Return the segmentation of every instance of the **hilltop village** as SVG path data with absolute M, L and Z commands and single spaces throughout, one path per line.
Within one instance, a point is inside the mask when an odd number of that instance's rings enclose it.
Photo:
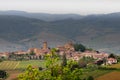
M 108 56 L 110 55 L 108 53 L 96 51 L 94 50 L 86 50 L 83 52 L 79 51 L 75 51 L 74 44 L 71 42 L 66 43 L 65 45 L 56 47 L 55 49 L 57 50 L 56 53 L 57 54 L 60 56 L 64 55 L 65 54 L 67 59 L 71 59 L 72 60 L 77 61 L 82 58 L 86 57 L 93 58 L 95 61 L 95 63 L 100 61 L 104 61 L 102 60 L 106 59 L 106 63 L 109 64 L 117 63 L 117 59 L 113 58 L 109 58 Z M 44 59 L 44 55 L 47 54 L 48 54 L 52 51 L 51 50 L 48 46 L 47 42 L 43 42 L 43 44 L 42 48 L 38 49 L 40 48 L 31 48 L 26 51 L 22 51 L 8 52 L 0 53 L 0 58 L 3 58 L 11 60 L 20 60 L 24 59 L 28 60 L 39 59 Z

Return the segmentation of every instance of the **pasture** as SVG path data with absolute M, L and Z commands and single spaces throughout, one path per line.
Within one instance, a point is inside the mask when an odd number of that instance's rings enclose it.
M 116 64 L 114 64 L 108 67 L 112 68 L 115 68 L 120 69 L 120 63 Z

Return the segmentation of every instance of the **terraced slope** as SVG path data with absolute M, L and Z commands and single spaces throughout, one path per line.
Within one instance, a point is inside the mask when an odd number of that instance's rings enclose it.
M 29 61 L 5 61 L 0 63 L 0 70 L 15 70 L 19 69 L 22 70 L 27 69 L 25 68 L 29 65 L 32 65 L 34 67 L 40 67 L 38 66 L 44 67 L 44 61 L 36 60 L 31 60 Z

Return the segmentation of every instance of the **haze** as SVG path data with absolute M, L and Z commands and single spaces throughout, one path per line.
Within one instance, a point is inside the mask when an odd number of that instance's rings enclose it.
M 65 13 L 75 13 L 84 15 L 89 14 L 98 14 L 105 13 L 103 14 L 107 13 L 120 12 L 120 0 L 0 0 L 0 11 L 13 10 L 17 10 L 31 12 L 35 12 L 50 13 L 60 13 L 58 14 Z

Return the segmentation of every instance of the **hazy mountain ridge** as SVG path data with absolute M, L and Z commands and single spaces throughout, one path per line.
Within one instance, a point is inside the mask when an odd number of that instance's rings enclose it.
M 119 24 L 120 18 L 119 13 L 111 13 L 113 14 L 98 15 L 94 15 L 84 16 L 84 18 L 76 19 L 71 18 L 67 18 L 62 20 L 61 19 L 56 21 L 49 22 L 47 21 L 43 21 L 39 19 L 28 18 L 19 16 L 11 15 L 0 15 L 0 38 L 12 44 L 13 42 L 16 46 L 20 46 L 17 49 L 26 49 L 30 47 L 41 47 L 43 41 L 48 41 L 49 45 L 54 46 L 61 45 L 70 40 L 77 42 L 80 42 L 84 44 L 89 47 L 90 47 L 103 51 L 107 51 L 117 53 L 119 53 L 120 49 L 120 38 L 119 40 L 120 34 L 120 22 Z M 17 48 L 15 47 L 10 50 L 16 49 Z M 4 46 L 0 46 L 1 50 L 2 48 Z M 7 46 L 7 47 L 11 48 L 8 46 Z
M 22 16 L 30 18 L 34 18 L 39 19 L 45 21 L 51 21 L 62 20 L 71 18 L 72 19 L 80 19 L 84 17 L 85 16 L 83 16 L 76 14 L 55 14 L 41 13 L 30 13 L 22 11 L 19 11 L 11 10 L 9 11 L 0 11 L 0 15 L 11 15 Z

